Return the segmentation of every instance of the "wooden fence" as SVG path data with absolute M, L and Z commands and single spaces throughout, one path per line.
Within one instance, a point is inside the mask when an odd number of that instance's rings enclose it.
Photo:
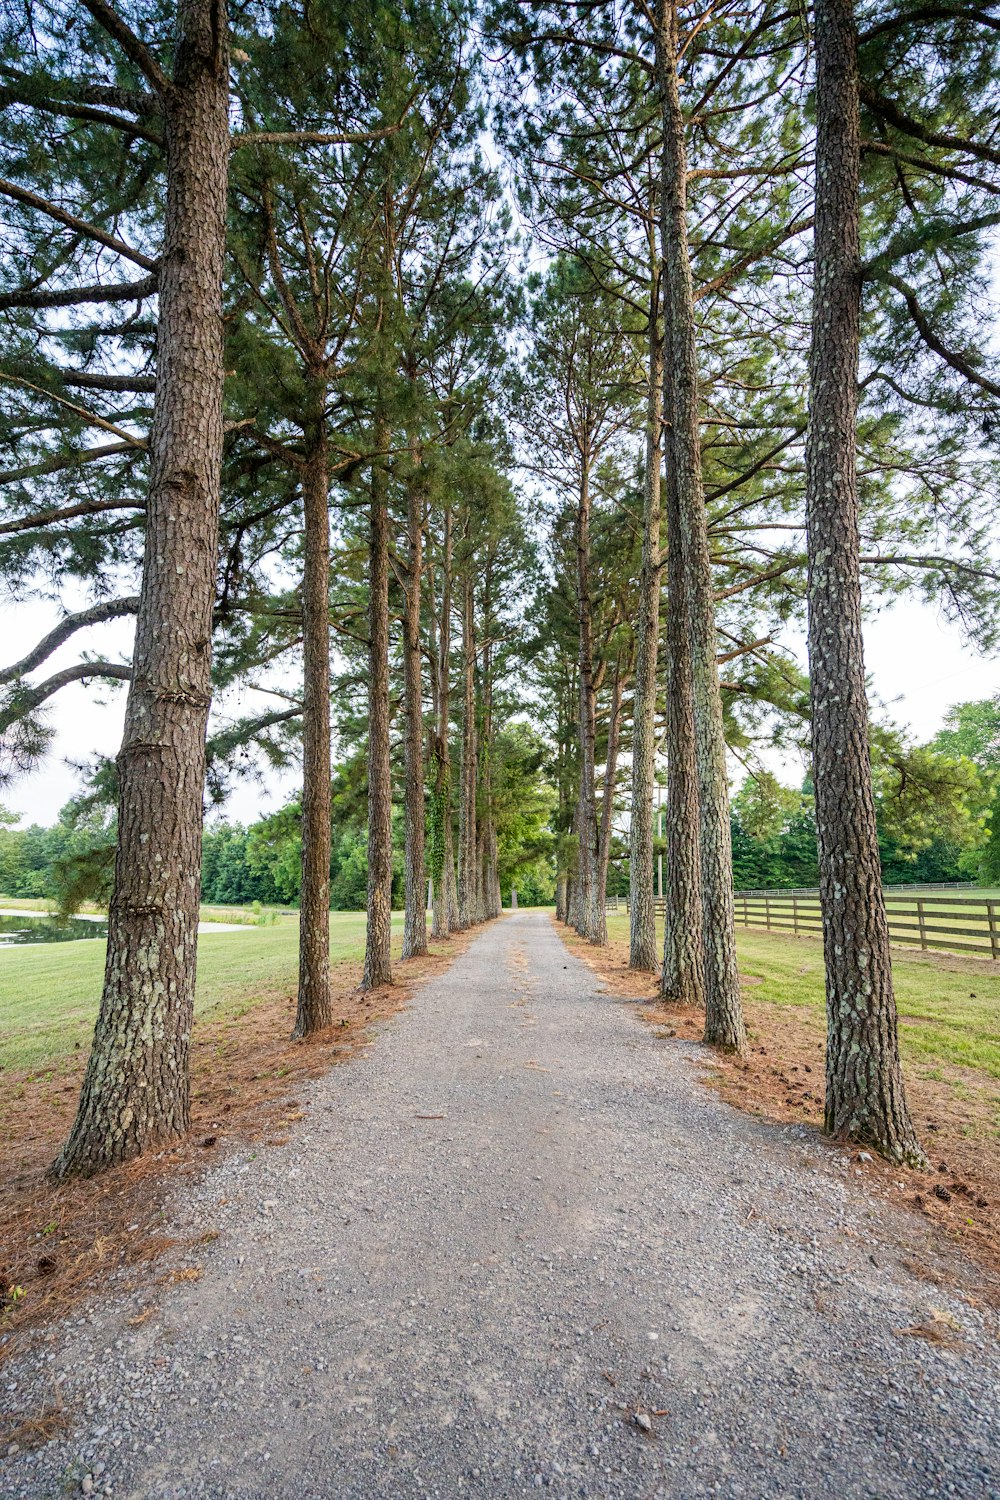
M 997 900 L 972 894 L 957 896 L 918 893 L 915 889 L 886 890 L 884 894 L 891 941 L 896 944 L 968 953 L 984 958 L 1000 961 L 1000 919 Z M 817 890 L 740 892 L 735 895 L 736 922 L 744 927 L 809 936 L 822 936 L 822 923 Z M 607 903 L 608 912 L 628 911 L 625 898 L 610 897 Z M 663 898 L 655 897 L 656 916 L 663 916 Z
M 955 897 L 886 891 L 884 897 L 892 943 L 930 949 L 966 952 L 993 960 L 1000 959 L 1000 925 L 997 914 L 997 902 L 991 899 L 972 896 Z M 818 892 L 801 892 L 738 893 L 736 897 L 736 920 L 744 926 L 820 937 L 822 929 Z
M 607 896 L 606 901 L 606 912 L 615 914 L 621 912 L 627 913 L 629 909 L 629 897 Z M 656 917 L 662 917 L 665 912 L 665 898 L 658 896 L 654 896 L 654 905 Z

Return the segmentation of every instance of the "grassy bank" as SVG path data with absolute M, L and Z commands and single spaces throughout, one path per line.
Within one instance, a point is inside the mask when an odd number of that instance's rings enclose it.
M 0 1069 L 44 1068 L 60 1057 L 88 1048 L 96 1015 L 103 974 L 105 943 L 90 941 L 7 948 L 0 953 Z M 242 1014 L 254 1004 L 295 992 L 297 972 L 297 917 L 280 917 L 270 926 L 248 926 L 239 932 L 203 933 L 199 943 L 196 1015 Z M 364 956 L 365 922 L 364 913 L 331 913 L 331 963 L 360 964 Z M 224 907 L 202 913 L 207 919 L 230 920 Z M 401 937 L 401 915 L 395 919 L 397 956 Z
M 930 1066 L 948 1065 L 973 1069 L 1000 1080 L 1000 974 L 985 962 L 941 955 L 930 958 L 897 951 L 892 955 L 903 1054 L 912 1062 Z M 741 972 L 747 981 L 747 1000 L 755 1004 L 802 1008 L 814 1013 L 817 1030 L 823 1030 L 825 1001 L 822 943 L 817 939 L 737 929 L 737 942 Z M 628 939 L 628 917 L 608 915 L 609 937 L 626 943 Z

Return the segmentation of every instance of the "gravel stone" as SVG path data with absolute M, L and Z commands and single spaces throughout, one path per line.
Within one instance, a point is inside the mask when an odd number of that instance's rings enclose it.
M 203 1277 L 158 1290 L 153 1316 L 131 1327 L 152 1296 L 111 1279 L 98 1302 L 6 1368 L 2 1405 L 13 1418 L 62 1400 L 72 1425 L 44 1448 L 0 1460 L 2 1500 L 52 1500 L 85 1487 L 128 1500 L 436 1500 L 548 1493 L 577 1500 L 682 1500 L 705 1495 L 750 1500 L 985 1500 L 1000 1493 L 1000 1357 L 993 1314 L 962 1299 L 963 1261 L 948 1262 L 960 1282 L 931 1287 L 903 1265 L 914 1249 L 933 1254 L 926 1225 L 868 1194 L 850 1159 L 797 1126 L 769 1126 L 731 1109 L 700 1082 L 701 1047 L 657 1039 L 564 947 L 546 915 L 523 912 L 488 926 L 447 972 L 430 980 L 360 1058 L 300 1091 L 307 1111 L 289 1145 L 238 1150 L 173 1197 L 164 1231 L 179 1237 L 219 1231 L 195 1256 Z M 954 1349 L 902 1333 L 936 1318 L 953 1318 L 961 1333 Z

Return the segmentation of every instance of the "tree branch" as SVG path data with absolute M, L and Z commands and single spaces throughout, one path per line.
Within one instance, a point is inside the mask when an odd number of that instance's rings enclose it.
M 12 374 L 0 370 L 0 382 L 5 381 L 29 390 L 62 406 L 85 419 L 87 423 L 111 432 L 136 449 L 145 450 L 147 446 L 145 440 L 136 437 L 115 424 L 53 392 Z
M 918 301 L 915 290 L 906 282 L 891 273 L 883 271 L 877 277 L 892 286 L 903 296 L 911 319 L 924 343 L 948 365 L 967 380 L 995 397 L 1000 398 L 1000 386 L 977 371 L 965 356 L 947 346 L 934 332 Z
M 1000 30 L 1000 20 L 987 14 L 984 10 L 973 7 L 932 5 L 894 15 L 876 24 L 858 36 L 858 45 L 862 45 L 883 34 L 914 25 L 943 20 L 970 20 L 994 30 Z
M 77 681 L 83 681 L 93 678 L 101 678 L 131 681 L 133 668 L 124 664 L 95 661 L 78 663 L 61 671 L 34 687 L 17 689 L 11 694 L 5 707 L 0 710 L 0 735 L 31 712 L 65 686 Z
M 0 178 L 0 194 L 34 209 L 44 214 L 80 235 L 102 245 L 150 272 L 156 268 L 157 262 L 97 227 L 72 215 L 38 195 L 7 180 Z
M 155 273 L 133 283 L 111 283 L 103 286 L 98 284 L 52 291 L 38 288 L 23 288 L 8 292 L 0 292 L 0 310 L 12 308 L 40 308 L 74 306 L 83 303 L 140 300 L 156 292 L 158 279 Z
M 59 372 L 62 383 L 71 388 L 90 389 L 124 393 L 151 394 L 155 393 L 155 376 L 117 376 L 68 370 Z
M 952 569 L 976 578 L 981 578 L 993 581 L 1000 581 L 1000 573 L 992 569 L 978 567 L 950 557 L 933 555 L 876 554 L 860 556 L 859 560 L 864 565 L 894 565 L 927 568 L 937 568 Z
M 163 137 L 147 127 L 95 106 L 48 97 L 41 94 L 32 95 L 29 91 L 19 91 L 9 86 L 1 86 L 0 91 L 0 109 L 10 104 L 18 104 L 63 118 L 80 120 L 92 123 L 107 125 L 134 139 L 144 139 L 157 146 L 163 146 Z
M 0 669 L 0 683 L 6 683 L 22 677 L 48 658 L 55 650 L 80 629 L 137 612 L 139 602 L 138 595 L 103 601 L 82 611 L 68 615 L 51 631 L 21 660 L 6 668 Z
M 263 730 L 302 716 L 303 710 L 301 704 L 289 709 L 272 711 L 253 719 L 241 720 L 209 738 L 206 743 L 206 760 L 209 765 L 233 749 L 251 739 Z
M 136 510 L 144 509 L 142 502 L 123 502 L 116 499 L 84 501 L 67 507 L 42 510 L 14 520 L 0 522 L 0 535 L 9 535 L 36 529 L 76 518 L 105 512 L 131 509 Z M 133 451 L 126 444 L 121 451 Z
M 144 75 L 159 95 L 165 95 L 171 91 L 173 86 L 155 57 L 141 40 L 136 36 L 117 12 L 104 0 L 81 0 L 84 5 L 94 18 L 118 44 L 129 59 Z
M 20 468 L 0 472 L 0 486 L 59 472 L 134 450 L 134 445 L 127 443 L 116 443 L 79 451 L 69 454 L 60 454 Z M 0 532 L 6 528 L 0 522 Z
M 264 131 L 233 134 L 230 150 L 235 150 L 248 145 L 277 144 L 292 144 L 343 145 L 362 143 L 383 139 L 398 132 L 402 127 L 402 122 L 370 132 L 329 133 L 318 131 Z
M 898 130 L 928 145 L 969 154 L 1000 165 L 1000 151 L 965 138 L 942 132 L 932 131 L 907 115 L 893 102 L 862 81 L 860 85 L 860 96 L 863 103 L 874 113 Z

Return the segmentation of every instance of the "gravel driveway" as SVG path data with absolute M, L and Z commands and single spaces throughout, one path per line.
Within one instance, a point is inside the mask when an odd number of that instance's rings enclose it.
M 0 1495 L 17 1498 L 112 1492 L 119 1497 L 280 1497 L 289 1500 L 481 1496 L 670 1497 L 983 1497 L 1000 1495 L 1000 1358 L 993 1325 L 966 1303 L 904 1270 L 905 1243 L 924 1231 L 858 1185 L 854 1163 L 796 1128 L 768 1127 L 730 1109 L 699 1082 L 693 1045 L 658 1040 L 565 949 L 546 915 L 521 913 L 491 925 L 445 974 L 430 981 L 361 1059 L 309 1086 L 307 1114 L 287 1146 L 240 1152 L 217 1166 L 176 1214 L 177 1232 L 218 1229 L 220 1238 L 197 1252 L 203 1278 L 167 1289 L 141 1327 L 128 1324 L 148 1297 L 107 1299 L 61 1334 L 48 1351 L 4 1372 L 3 1401 L 22 1411 L 58 1386 L 79 1420 L 64 1439 L 0 1463 Z M 962 1326 L 955 1351 L 899 1331 L 948 1318 Z

